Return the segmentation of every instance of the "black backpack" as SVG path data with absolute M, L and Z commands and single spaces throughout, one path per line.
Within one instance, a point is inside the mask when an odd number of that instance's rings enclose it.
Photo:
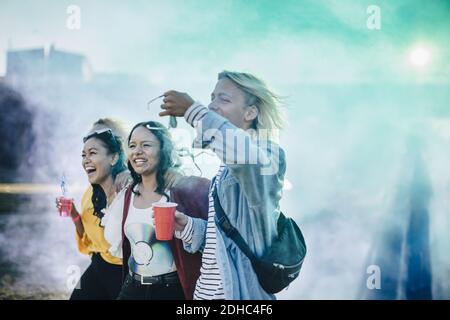
M 277 293 L 284 289 L 294 280 L 298 277 L 306 254 L 306 246 L 303 235 L 294 220 L 285 216 L 281 211 L 277 223 L 278 236 L 272 243 L 263 255 L 259 258 L 251 251 L 248 245 L 236 228 L 232 226 L 221 205 L 217 193 L 217 187 L 214 187 L 213 193 L 215 213 L 217 217 L 217 223 L 227 236 L 234 241 L 239 248 L 250 260 L 262 288 L 268 293 Z

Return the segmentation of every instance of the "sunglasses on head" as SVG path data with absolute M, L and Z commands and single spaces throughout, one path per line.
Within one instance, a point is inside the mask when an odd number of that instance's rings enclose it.
M 112 136 L 112 137 L 114 136 L 111 129 L 109 128 L 106 128 L 102 129 L 96 130 L 87 135 L 88 136 L 83 137 L 83 143 L 84 143 L 89 139 L 96 136 L 103 134 L 107 134 Z
M 177 120 L 175 116 L 170 116 L 169 124 L 168 128 L 176 128 L 177 126 Z M 147 110 L 150 110 L 150 104 L 159 99 L 160 98 L 164 97 L 164 95 L 161 95 L 154 98 L 149 101 L 148 100 L 147 106 Z
M 145 127 L 150 130 L 166 130 L 168 129 L 164 127 L 152 126 L 150 124 L 146 124 Z

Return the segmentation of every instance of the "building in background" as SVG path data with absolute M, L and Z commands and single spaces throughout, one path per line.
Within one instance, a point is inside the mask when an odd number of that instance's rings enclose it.
M 7 50 L 6 74 L 5 78 L 8 83 L 15 87 L 20 86 L 27 86 L 38 83 L 61 82 L 85 82 L 90 79 L 92 72 L 90 65 L 86 57 L 80 54 L 58 50 L 51 44 L 50 49 L 42 48 L 11 50 Z

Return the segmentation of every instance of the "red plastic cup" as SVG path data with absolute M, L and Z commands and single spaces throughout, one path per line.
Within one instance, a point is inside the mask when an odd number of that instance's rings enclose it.
M 154 218 L 156 235 L 156 239 L 165 241 L 173 239 L 174 228 L 175 214 L 177 203 L 169 202 L 159 202 L 152 205 L 154 213 Z
M 71 212 L 72 207 L 73 199 L 69 198 L 64 198 L 66 197 L 62 196 L 58 198 L 60 203 L 59 213 L 61 217 L 69 217 Z

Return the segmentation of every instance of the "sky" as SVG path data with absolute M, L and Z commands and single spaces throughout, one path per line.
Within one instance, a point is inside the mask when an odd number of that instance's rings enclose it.
M 273 1 L 211 1 L 199 0 L 177 1 L 53 1 L 9 1 L 1 0 L 0 21 L 0 74 L 5 72 L 5 51 L 9 47 L 16 49 L 54 44 L 59 48 L 85 54 L 89 59 L 94 70 L 98 72 L 124 72 L 142 75 L 154 83 L 169 82 L 175 74 L 180 81 L 202 81 L 206 74 L 217 73 L 219 69 L 245 69 L 273 79 L 277 86 L 301 83 L 371 82 L 381 79 L 388 81 L 410 81 L 412 75 L 405 63 L 410 49 L 419 44 L 423 44 L 433 50 L 433 74 L 420 74 L 421 80 L 436 82 L 448 82 L 449 66 L 443 62 L 449 57 L 449 2 L 439 0 L 427 2 L 402 0 L 390 1 L 299 1 L 285 0 L 281 3 Z M 76 4 L 81 10 L 81 30 L 70 30 L 65 26 L 69 15 L 65 12 L 70 4 Z M 368 15 L 366 11 L 370 4 L 378 5 L 381 10 L 381 30 L 369 30 L 366 25 Z

